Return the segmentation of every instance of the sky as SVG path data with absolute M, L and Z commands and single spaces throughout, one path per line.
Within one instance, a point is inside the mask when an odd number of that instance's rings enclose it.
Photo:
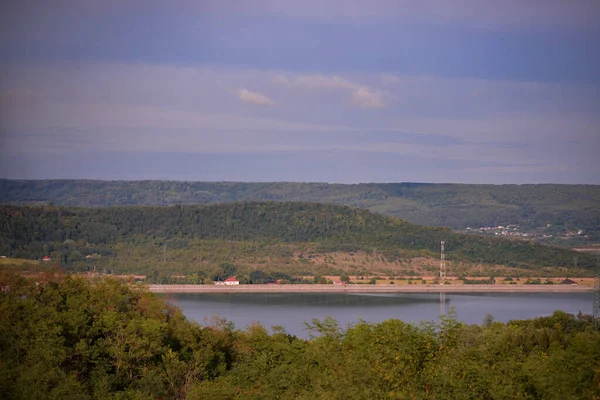
M 200 181 L 286 181 L 352 183 L 372 182 L 543 183 L 600 184 L 600 2 L 596 0 L 330 0 L 18 0 L 8 0 L 0 3 L 0 178 L 23 179 L 189 180 Z

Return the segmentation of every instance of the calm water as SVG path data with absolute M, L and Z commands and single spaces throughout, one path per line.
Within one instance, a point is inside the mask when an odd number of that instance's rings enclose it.
M 593 293 L 541 293 L 445 294 L 445 299 L 438 294 L 374 294 L 274 293 L 241 293 L 239 294 L 181 294 L 169 295 L 169 300 L 181 308 L 187 317 L 202 324 L 209 324 L 217 317 L 224 318 L 234 323 L 237 329 L 242 329 L 257 320 L 268 328 L 274 325 L 284 326 L 287 332 L 302 337 L 308 336 L 304 322 L 314 318 L 323 319 L 328 316 L 332 316 L 344 327 L 357 322 L 361 319 L 370 322 L 377 322 L 392 318 L 413 322 L 438 320 L 440 314 L 447 313 L 452 307 L 458 319 L 471 324 L 480 324 L 488 313 L 497 321 L 507 321 L 513 319 L 525 319 L 549 315 L 556 309 L 575 314 L 580 311 L 591 315 L 593 306 Z

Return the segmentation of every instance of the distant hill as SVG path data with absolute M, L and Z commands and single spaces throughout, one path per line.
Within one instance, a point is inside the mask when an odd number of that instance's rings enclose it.
M 158 207 L 143 206 L 109 207 L 0 206 L 0 254 L 20 258 L 39 258 L 49 253 L 55 261 L 68 268 L 80 269 L 90 265 L 97 256 L 104 267 L 127 268 L 129 272 L 140 272 L 144 267 L 165 268 L 167 251 L 174 271 L 183 268 L 201 270 L 204 262 L 249 263 L 252 258 L 260 255 L 258 264 L 273 262 L 272 269 L 286 270 L 286 264 L 306 262 L 297 252 L 309 249 L 314 256 L 335 252 L 369 252 L 392 262 L 417 257 L 438 257 L 441 240 L 446 240 L 447 256 L 451 262 L 483 263 L 533 270 L 549 267 L 572 267 L 576 256 L 578 268 L 590 270 L 594 269 L 595 259 L 591 255 L 525 241 L 459 234 L 447 228 L 418 226 L 396 218 L 384 216 L 365 210 L 343 206 L 312 203 L 278 202 L 244 203 L 203 206 L 180 206 Z
M 427 184 L 419 183 L 360 184 L 294 183 L 279 182 L 273 183 L 199 182 L 163 181 L 105 181 L 83 180 L 0 180 L 0 203 L 15 204 L 51 203 L 62 206 L 97 206 L 210 204 L 243 201 L 295 201 L 340 204 L 367 209 L 386 215 L 395 216 L 420 225 L 445 226 L 455 229 L 474 227 L 519 224 L 524 228 L 534 228 L 550 224 L 555 234 L 568 230 L 584 230 L 593 238 L 597 237 L 600 224 L 600 185 L 560 185 L 556 184 L 522 185 Z

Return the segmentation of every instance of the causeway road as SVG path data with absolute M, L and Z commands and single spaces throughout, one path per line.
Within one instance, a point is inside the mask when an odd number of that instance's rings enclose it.
M 183 284 L 149 284 L 148 288 L 150 292 L 161 293 L 442 293 L 555 293 L 584 292 L 594 292 L 594 286 L 578 285 L 510 285 L 506 284 L 490 285 L 435 285 L 431 284 L 421 285 L 370 285 L 360 284 L 338 285 L 304 284 L 259 284 L 237 285 L 205 285 Z

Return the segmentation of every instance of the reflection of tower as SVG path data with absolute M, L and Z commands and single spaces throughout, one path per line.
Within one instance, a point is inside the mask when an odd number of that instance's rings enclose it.
M 440 291 L 440 299 L 439 297 L 440 305 L 440 315 L 445 315 L 446 313 L 446 293 L 442 291 Z
M 443 239 L 441 242 L 441 254 L 440 273 L 440 278 L 445 278 L 446 274 L 445 255 L 445 242 Z
M 596 328 L 600 329 L 600 256 L 597 260 L 597 265 L 595 278 L 594 293 L 593 318 Z

